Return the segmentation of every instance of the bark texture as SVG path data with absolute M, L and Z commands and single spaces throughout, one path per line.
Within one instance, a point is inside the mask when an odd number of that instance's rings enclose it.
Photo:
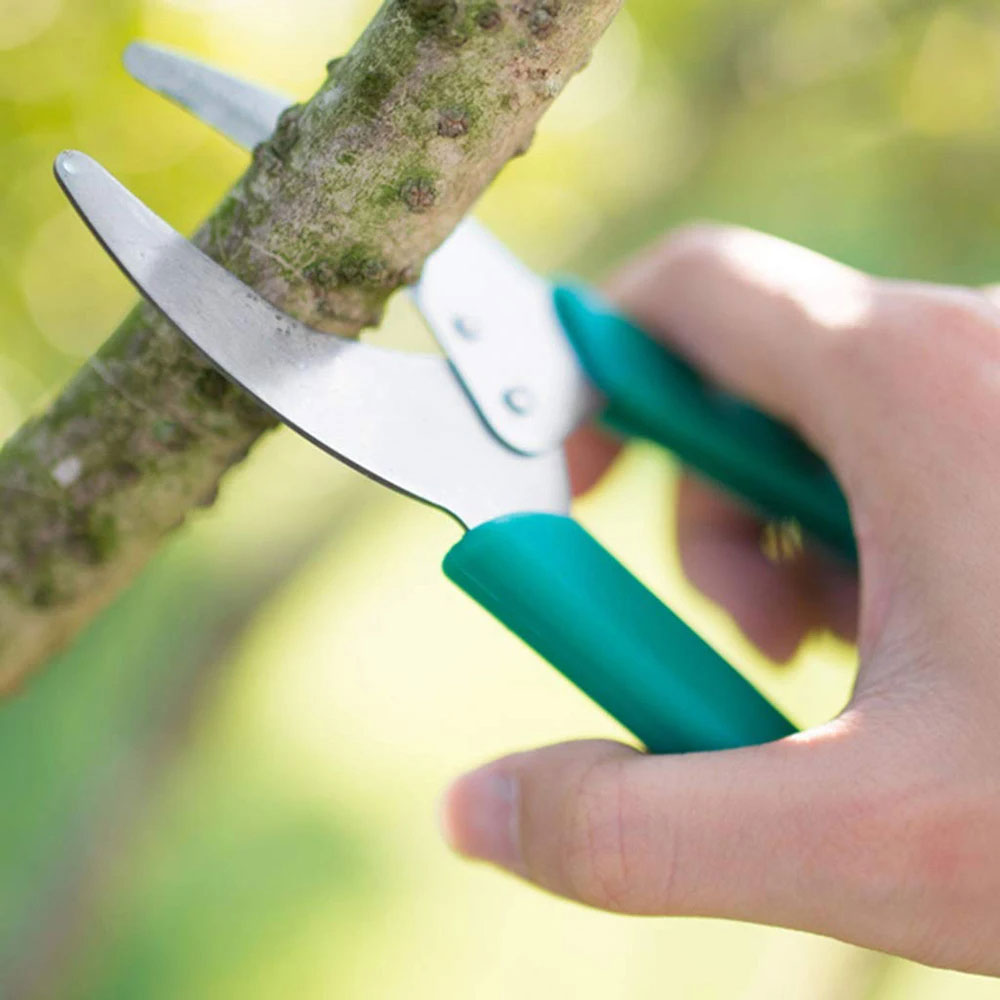
M 350 335 L 379 322 L 384 302 L 399 287 L 415 280 L 425 257 L 443 240 L 505 163 L 528 147 L 537 121 L 574 72 L 580 68 L 621 4 L 616 0 L 387 0 L 348 56 L 330 63 L 328 79 L 312 100 L 285 113 L 274 136 L 255 151 L 250 168 L 196 235 L 197 244 L 278 306 L 319 329 Z M 212 503 L 224 472 L 240 460 L 273 422 L 252 400 L 213 369 L 151 306 L 140 305 L 44 413 L 27 423 L 0 451 L 0 693 L 12 691 L 29 672 L 66 644 L 138 571 L 167 534 L 194 508 Z

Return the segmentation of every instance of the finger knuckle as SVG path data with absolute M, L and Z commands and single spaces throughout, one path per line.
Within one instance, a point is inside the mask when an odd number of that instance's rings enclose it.
M 566 824 L 566 841 L 563 854 L 567 868 L 567 881 L 574 896 L 587 904 L 616 912 L 641 912 L 647 909 L 648 874 L 644 871 L 648 858 L 624 762 L 603 762 L 587 769 L 581 775 Z
M 984 351 L 996 356 L 1000 349 L 997 321 L 984 306 L 983 296 L 968 290 L 900 284 L 887 284 L 868 315 L 831 333 L 824 341 L 823 363 L 827 369 L 852 379 L 869 378 L 888 383 L 912 392 L 947 375 L 950 359 L 982 358 Z
M 738 228 L 716 223 L 701 221 L 686 224 L 672 231 L 665 239 L 663 245 L 663 259 L 668 266 L 679 269 L 701 269 L 718 267 L 726 258 L 726 249 L 730 244 L 735 233 L 739 232 Z
M 997 344 L 997 326 L 993 313 L 980 293 L 968 289 L 931 287 L 904 297 L 898 308 L 899 324 L 905 327 L 914 339 L 946 345 L 955 344 L 969 348 L 979 349 Z

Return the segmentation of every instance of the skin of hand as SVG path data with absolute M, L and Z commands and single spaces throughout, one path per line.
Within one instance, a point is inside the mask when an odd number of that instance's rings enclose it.
M 760 551 L 760 524 L 706 486 L 688 479 L 680 492 L 678 534 L 683 563 L 692 581 L 729 610 L 747 634 L 776 659 L 788 658 L 807 632 L 823 626 L 858 638 L 860 671 L 850 705 L 831 723 L 770 745 L 724 752 L 655 758 L 609 742 L 578 742 L 529 751 L 494 762 L 458 780 L 444 798 L 443 819 L 447 840 L 462 855 L 493 863 L 552 892 L 604 909 L 630 914 L 711 916 L 799 928 L 940 966 L 1000 976 L 1000 308 L 990 292 L 879 280 L 775 238 L 735 228 L 698 226 L 678 231 L 634 261 L 612 284 L 612 297 L 639 322 L 671 344 L 716 382 L 790 423 L 830 462 L 849 499 L 860 548 L 860 584 L 826 557 L 809 551 L 791 564 L 769 562 Z M 583 490 L 598 479 L 618 447 L 595 430 L 586 430 L 569 446 L 576 488 Z

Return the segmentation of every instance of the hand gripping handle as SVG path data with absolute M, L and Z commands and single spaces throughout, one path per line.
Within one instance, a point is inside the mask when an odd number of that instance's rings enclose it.
M 546 514 L 522 514 L 489 523 L 471 530 L 446 558 L 443 569 L 452 580 L 634 734 L 654 754 L 716 750 L 775 741 L 796 731 L 793 726 L 747 681 L 572 519 Z
M 745 403 L 709 385 L 690 365 L 589 293 L 561 285 L 554 292 L 557 313 L 589 376 L 609 399 L 605 421 L 628 435 L 652 440 L 674 453 L 682 462 L 733 493 L 767 518 L 798 520 L 805 531 L 852 564 L 858 559 L 848 505 L 830 469 L 791 429 Z

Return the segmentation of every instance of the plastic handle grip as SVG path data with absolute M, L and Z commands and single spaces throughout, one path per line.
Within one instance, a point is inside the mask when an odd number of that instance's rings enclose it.
M 748 682 L 574 521 L 553 514 L 520 514 L 472 529 L 445 559 L 444 569 L 448 577 L 539 653 L 636 736 L 653 753 L 671 753 L 716 750 L 770 742 L 795 732 L 794 727 Z
M 857 550 L 848 505 L 830 469 L 791 429 L 734 397 L 710 386 L 692 367 L 590 293 L 562 285 L 554 292 L 557 314 L 587 373 L 610 401 L 604 420 L 627 435 L 649 439 L 669 449 L 685 464 L 734 493 L 766 517 L 797 520 L 808 533 L 847 560 L 857 562 Z

